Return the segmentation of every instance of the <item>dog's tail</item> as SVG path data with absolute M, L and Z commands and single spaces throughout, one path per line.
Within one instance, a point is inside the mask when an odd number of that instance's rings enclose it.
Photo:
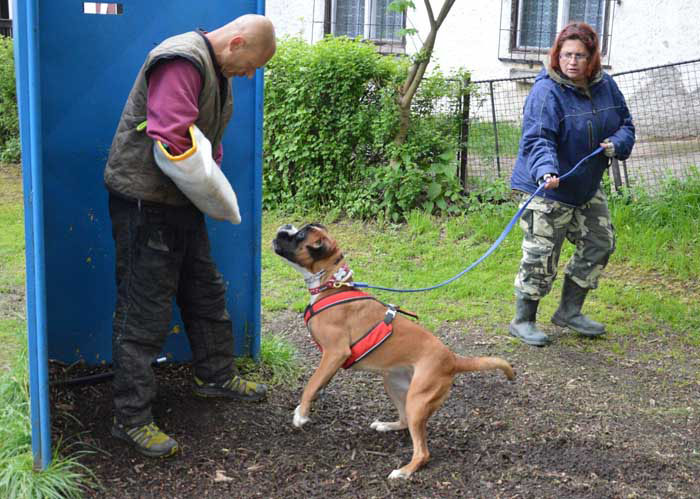
M 475 371 L 483 371 L 487 370 L 500 369 L 509 380 L 513 380 L 515 378 L 515 374 L 511 365 L 504 359 L 497 357 L 465 357 L 455 354 L 455 373 Z

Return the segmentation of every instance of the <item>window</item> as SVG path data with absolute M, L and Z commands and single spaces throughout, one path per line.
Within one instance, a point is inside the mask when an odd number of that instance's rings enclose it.
M 9 0 L 0 0 L 0 19 L 10 19 Z
M 404 39 L 400 32 L 405 26 L 404 13 L 389 11 L 388 7 L 392 0 L 326 0 L 326 7 L 331 22 L 326 24 L 325 34 L 331 33 L 337 36 L 346 36 L 353 38 L 359 36 L 365 39 L 371 40 L 380 46 L 380 50 L 388 52 L 403 51 Z
M 609 36 L 608 27 L 612 18 L 613 0 L 502 0 L 502 6 L 510 2 L 510 25 L 507 29 L 508 33 L 507 54 L 499 47 L 499 55 L 503 59 L 530 61 L 542 59 L 542 55 L 548 51 L 555 39 L 558 32 L 568 23 L 572 21 L 582 21 L 591 25 L 598 32 L 601 42 L 601 50 L 603 55 L 607 54 L 609 45 Z M 504 18 L 501 22 L 503 33 Z

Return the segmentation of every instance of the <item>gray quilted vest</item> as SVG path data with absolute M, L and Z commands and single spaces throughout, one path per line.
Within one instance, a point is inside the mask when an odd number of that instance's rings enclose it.
M 152 149 L 154 142 L 139 125 L 147 119 L 147 75 L 150 68 L 159 61 L 176 57 L 184 57 L 196 66 L 202 77 L 202 89 L 198 99 L 199 115 L 195 124 L 211 142 L 212 150 L 216 151 L 232 114 L 233 106 L 230 80 L 225 80 L 225 92 L 207 42 L 202 34 L 192 31 L 166 39 L 149 53 L 134 83 L 122 113 L 111 147 L 104 174 L 104 180 L 108 190 L 130 199 L 172 205 L 187 205 L 189 201 L 168 177 L 160 170 L 155 162 Z

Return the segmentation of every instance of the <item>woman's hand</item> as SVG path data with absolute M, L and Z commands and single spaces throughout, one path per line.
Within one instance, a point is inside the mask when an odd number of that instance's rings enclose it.
M 544 189 L 549 190 L 558 188 L 559 184 L 559 177 L 553 174 L 544 174 L 540 183 L 544 183 Z
M 615 157 L 615 147 L 613 143 L 610 139 L 606 139 L 599 145 L 604 148 L 603 152 L 606 157 L 611 158 Z

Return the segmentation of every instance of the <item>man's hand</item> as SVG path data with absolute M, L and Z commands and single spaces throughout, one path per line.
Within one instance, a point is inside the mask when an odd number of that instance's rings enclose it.
M 541 186 L 544 182 L 544 189 L 549 190 L 558 188 L 559 184 L 559 178 L 556 174 L 547 174 L 543 175 L 539 182 Z
M 604 148 L 603 152 L 606 157 L 611 158 L 615 157 L 615 147 L 613 143 L 610 139 L 606 139 L 599 145 Z

